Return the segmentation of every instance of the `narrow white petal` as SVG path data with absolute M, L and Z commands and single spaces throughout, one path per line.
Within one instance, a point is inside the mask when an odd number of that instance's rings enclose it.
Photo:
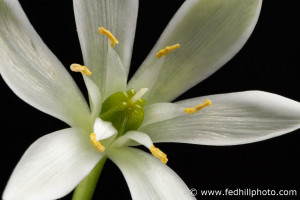
M 120 147 L 126 145 L 130 146 L 131 145 L 130 142 L 134 141 L 135 146 L 137 143 L 142 145 L 149 149 L 150 149 L 153 144 L 150 137 L 146 134 L 141 132 L 134 131 L 130 131 L 128 132 L 127 132 L 122 136 L 117 139 L 112 145 L 113 146 Z
M 151 89 L 155 86 L 157 81 L 159 81 L 158 79 L 162 70 L 162 67 L 164 63 L 165 57 L 161 57 L 163 58 L 157 59 L 151 64 L 151 67 L 144 67 L 144 71 L 142 72 L 143 74 L 138 76 L 138 75 L 135 74 L 134 76 L 130 81 L 128 86 L 127 89 L 130 89 L 134 87 L 137 91 L 139 88 L 144 88 L 146 87 L 141 87 L 139 86 L 146 85 L 148 86 L 145 88 Z M 148 96 L 149 95 L 145 95 L 144 98 Z M 141 69 L 141 68 L 142 67 L 138 68 Z M 141 78 L 138 77 L 141 76 Z M 147 101 L 149 104 L 148 100 Z
M 105 85 L 105 80 L 106 72 L 108 67 L 107 62 L 108 44 L 109 42 L 106 36 L 98 33 L 98 28 L 103 27 L 110 31 L 115 36 L 119 42 L 115 47 L 113 47 L 119 56 L 124 67 L 124 71 L 126 75 L 128 74 L 136 26 L 136 22 L 138 10 L 138 0 L 128 0 L 124 1 L 116 0 L 73 0 L 76 23 L 80 42 L 85 64 L 93 73 L 92 80 L 97 84 L 101 91 L 102 95 L 104 95 Z
M 145 126 L 149 124 L 166 120 L 180 116 L 187 114 L 183 112 L 184 110 L 184 108 L 173 103 L 156 103 L 145 107 L 144 109 L 144 113 L 145 113 L 143 122 L 141 126 Z
M 88 76 L 84 75 L 83 76 L 84 80 L 88 91 L 90 103 L 91 115 L 91 121 L 94 121 L 98 116 L 101 110 L 102 103 L 101 100 L 101 94 L 99 89 L 97 86 Z
M 149 88 L 150 92 L 145 97 L 148 103 L 170 101 L 212 74 L 234 56 L 242 47 L 252 32 L 259 16 L 262 0 L 232 0 L 228 1 L 220 0 L 187 0 L 177 12 L 165 30 L 147 58 L 129 84 L 129 88 L 138 89 L 144 87 Z M 166 56 L 164 62 L 161 66 L 160 73 L 151 73 L 157 71 L 155 64 L 158 59 L 155 54 L 161 49 L 179 43 L 180 48 Z M 155 79 L 155 84 L 151 83 Z
M 300 103 L 281 96 L 265 92 L 256 91 L 243 92 L 215 95 L 186 100 L 176 103 L 178 106 L 178 112 L 170 112 L 170 117 L 166 120 L 154 123 L 141 127 L 138 131 L 146 133 L 150 136 L 153 142 L 173 142 L 188 143 L 210 145 L 231 145 L 249 143 L 263 140 L 278 136 L 292 131 L 296 129 L 300 128 Z M 210 99 L 212 103 L 211 105 L 194 114 L 188 114 L 180 115 L 180 108 L 189 107 L 193 107 L 205 101 L 205 99 Z M 157 105 L 156 109 L 164 109 Z M 151 117 L 156 118 L 153 114 Z
M 112 136 L 113 135 L 117 133 L 117 131 L 113 126 L 111 122 L 107 122 L 102 120 L 99 118 L 97 118 L 94 124 L 94 132 L 96 135 L 96 139 L 98 140 L 102 140 Z
M 0 71 L 3 78 L 9 86 L 21 99 L 40 110 L 60 119 L 73 126 L 85 127 L 89 122 L 89 112 L 88 107 L 80 91 L 71 77 L 62 65 L 46 46 L 30 24 L 27 18 L 17 0 L 1 0 L 0 3 L 0 66 Z
M 113 48 L 108 48 L 107 61 L 106 77 L 102 77 L 106 79 L 105 87 L 105 91 L 104 100 L 111 95 L 116 92 L 120 91 L 124 91 L 126 90 L 127 80 L 127 75 L 125 74 L 123 66 L 119 56 Z
M 89 141 L 89 135 L 79 129 L 69 128 L 49 134 L 39 139 L 30 146 L 23 156 L 14 170 L 6 187 L 3 196 L 3 200 L 14 200 L 18 199 L 27 200 L 56 199 L 66 195 L 74 189 L 84 177 L 88 174 L 101 158 L 102 156 L 92 145 Z
M 178 175 L 167 166 L 151 155 L 140 150 L 125 147 L 123 148 L 112 148 L 108 153 L 108 157 L 119 167 L 123 174 L 129 187 L 131 193 L 132 199 L 137 200 L 144 199 L 142 200 L 163 199 L 181 200 L 188 199 L 196 199 L 190 195 L 188 188 Z

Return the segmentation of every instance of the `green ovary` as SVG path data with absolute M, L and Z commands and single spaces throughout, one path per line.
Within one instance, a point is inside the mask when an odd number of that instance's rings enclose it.
M 103 103 L 101 112 L 99 117 L 103 120 L 111 122 L 118 131 L 118 137 L 131 130 L 137 130 L 141 125 L 143 121 L 144 117 L 144 110 L 143 108 L 146 103 L 146 101 L 140 98 L 133 102 L 132 103 L 132 99 L 136 93 L 135 89 L 131 89 L 126 92 L 117 92 L 108 97 Z

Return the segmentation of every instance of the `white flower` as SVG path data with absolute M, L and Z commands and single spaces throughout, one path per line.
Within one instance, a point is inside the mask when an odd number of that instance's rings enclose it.
M 204 79 L 217 70 L 236 54 L 250 36 L 258 18 L 262 0 L 232 0 L 228 1 L 208 0 L 187 0 L 178 11 L 145 61 L 130 82 L 126 85 L 130 62 L 138 8 L 138 0 L 121 1 L 117 0 L 74 0 L 76 22 L 85 64 L 92 73 L 92 76 L 83 76 L 89 93 L 90 109 L 78 88 L 66 70 L 45 45 L 36 33 L 16 0 L 0 0 L 0 71 L 4 80 L 17 95 L 32 106 L 69 124 L 71 128 L 58 131 L 42 137 L 29 147 L 16 167 L 3 194 L 3 199 L 54 199 L 64 196 L 74 189 L 105 155 L 116 163 L 124 175 L 130 189 L 133 199 L 192 199 L 184 182 L 166 165 L 150 154 L 127 146 L 140 144 L 145 146 L 157 157 L 166 163 L 166 156 L 153 146 L 153 142 L 172 142 L 214 145 L 228 145 L 241 144 L 259 141 L 287 133 L 300 127 L 300 103 L 277 95 L 258 91 L 253 91 L 201 97 L 173 103 L 168 103 L 184 92 Z M 131 88 L 139 92 L 141 88 L 148 88 L 148 92 L 142 96 L 148 102 L 144 108 L 145 117 L 141 126 L 136 130 L 130 130 L 121 136 L 117 132 L 117 128 L 99 118 L 106 106 L 101 104 L 115 92 L 125 91 Z M 157 59 L 156 54 L 160 49 L 180 43 L 180 48 L 166 56 Z M 115 46 L 103 35 L 96 32 L 99 27 L 104 27 L 113 33 L 118 42 Z M 213 104 L 191 115 L 186 113 L 194 109 L 185 110 L 205 101 L 209 98 Z M 140 99 L 141 94 L 129 99 L 133 105 Z M 72 65 L 73 71 L 78 70 L 79 65 Z M 195 107 L 196 110 L 208 105 L 208 101 L 204 106 Z

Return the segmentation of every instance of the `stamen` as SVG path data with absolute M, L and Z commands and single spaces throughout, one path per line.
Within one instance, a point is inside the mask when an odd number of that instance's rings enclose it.
M 204 103 L 199 104 L 196 106 L 192 108 L 185 108 L 184 112 L 188 113 L 186 114 L 191 114 L 195 113 L 208 106 L 211 105 L 211 101 L 208 99 L 206 99 Z
M 165 48 L 160 50 L 156 55 L 159 59 L 160 57 L 168 55 L 169 53 L 174 51 L 180 47 L 180 44 L 176 44 L 174 45 L 165 47 Z
M 158 148 L 156 148 L 153 144 L 150 148 L 150 152 L 156 157 L 160 159 L 162 163 L 166 164 L 168 160 L 167 155 L 164 153 Z
M 130 99 L 130 103 L 134 104 L 132 103 L 134 103 L 144 95 L 148 90 L 148 88 L 142 88 Z
M 96 134 L 95 133 L 91 133 L 90 138 L 90 140 L 93 145 L 99 152 L 103 152 L 105 149 L 105 147 L 101 145 L 101 144 L 96 138 Z
M 70 67 L 71 70 L 75 72 L 80 72 L 85 75 L 90 75 L 88 76 L 92 75 L 92 72 L 85 66 L 77 64 L 72 64 Z
M 115 36 L 109 31 L 103 27 L 100 27 L 98 31 L 98 32 L 107 36 L 111 43 L 111 47 L 113 47 L 117 44 L 119 43 Z

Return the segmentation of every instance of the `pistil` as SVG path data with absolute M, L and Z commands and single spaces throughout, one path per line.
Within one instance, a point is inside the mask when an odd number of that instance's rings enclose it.
M 130 100 L 129 102 L 133 104 L 145 94 L 148 90 L 148 88 L 141 88 Z

